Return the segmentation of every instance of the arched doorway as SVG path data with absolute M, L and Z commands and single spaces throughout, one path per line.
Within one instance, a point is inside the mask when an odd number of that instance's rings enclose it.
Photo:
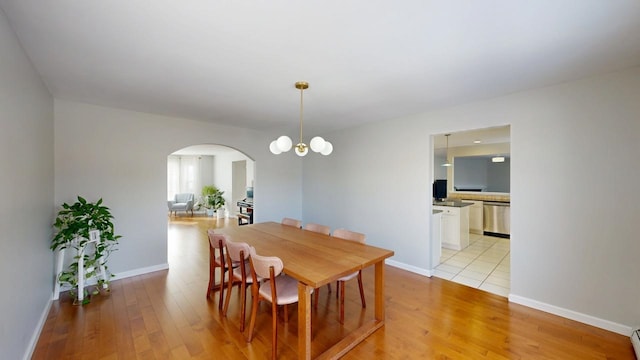
M 167 156 L 167 198 L 172 199 L 176 193 L 190 193 L 194 195 L 194 215 L 203 216 L 207 215 L 205 204 L 202 197 L 202 188 L 206 186 L 214 186 L 223 193 L 226 218 L 235 218 L 239 211 L 236 205 L 238 201 L 245 199 L 253 186 L 255 179 L 255 165 L 253 159 L 237 149 L 222 145 L 212 144 L 197 144 L 180 149 Z

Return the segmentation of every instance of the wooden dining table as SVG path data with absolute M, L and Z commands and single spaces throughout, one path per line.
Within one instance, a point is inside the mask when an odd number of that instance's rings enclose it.
M 298 280 L 298 358 L 311 360 L 311 295 L 313 290 L 335 281 L 341 277 L 371 266 L 375 266 L 375 278 L 374 282 L 375 302 L 373 319 L 366 321 L 359 327 L 317 357 L 317 359 L 336 359 L 341 357 L 375 331 L 384 325 L 385 319 L 384 286 L 384 260 L 394 255 L 393 251 L 338 238 L 272 222 L 265 222 L 256 224 L 225 228 L 221 232 L 231 236 L 231 241 L 248 243 L 255 248 L 257 253 L 264 256 L 277 256 L 284 262 L 284 273 Z

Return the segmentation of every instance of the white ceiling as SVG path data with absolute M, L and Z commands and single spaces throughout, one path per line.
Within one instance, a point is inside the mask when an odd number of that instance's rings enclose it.
M 480 144 L 510 143 L 510 126 L 501 126 L 499 127 L 495 127 L 478 129 L 449 133 L 448 145 L 449 147 L 472 146 L 476 145 L 473 141 L 480 141 Z M 434 149 L 445 149 L 448 143 L 445 134 L 434 135 Z
M 207 121 L 255 129 L 298 128 L 299 94 L 293 84 L 301 79 L 311 83 L 305 94 L 305 128 L 307 133 L 327 131 L 492 97 L 640 65 L 640 0 L 532 0 L 442 1 L 414 0 L 396 1 L 332 0 L 228 1 L 198 0 L 181 1 L 153 0 L 64 1 L 56 0 L 0 0 L 1 7 L 34 65 L 56 98 Z

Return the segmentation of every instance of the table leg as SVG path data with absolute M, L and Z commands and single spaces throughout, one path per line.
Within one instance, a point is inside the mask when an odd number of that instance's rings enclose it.
M 299 298 L 298 309 L 298 359 L 311 360 L 311 294 L 312 288 L 298 281 L 298 294 Z
M 384 278 L 384 274 L 385 270 L 384 261 L 380 261 L 375 264 L 375 319 L 384 322 L 385 318 L 385 308 L 384 285 L 385 281 Z
M 364 322 L 360 327 L 349 334 L 336 344 L 316 358 L 316 360 L 339 359 L 364 340 L 375 331 L 383 326 L 385 321 L 385 308 L 384 285 L 384 260 L 379 262 L 375 263 L 375 275 L 374 286 L 375 298 L 374 319 Z

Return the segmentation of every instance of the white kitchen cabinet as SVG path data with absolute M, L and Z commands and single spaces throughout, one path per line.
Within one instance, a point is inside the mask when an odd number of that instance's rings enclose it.
M 469 245 L 469 206 L 460 207 L 448 206 L 433 206 L 433 210 L 442 210 L 442 237 L 441 239 L 442 247 L 455 250 L 461 250 L 465 248 Z
M 474 205 L 469 206 L 469 232 L 476 234 L 483 234 L 484 223 L 483 220 L 483 201 L 467 200 L 462 200 L 465 202 L 471 203 Z

